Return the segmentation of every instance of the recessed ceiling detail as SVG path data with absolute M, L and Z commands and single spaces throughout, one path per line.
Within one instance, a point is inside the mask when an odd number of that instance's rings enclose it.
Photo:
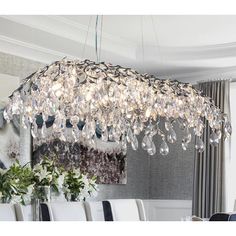
M 151 73 L 164 78 L 168 77 L 184 81 L 193 82 L 202 79 L 210 79 L 219 76 L 230 78 L 236 76 L 236 30 L 235 26 L 236 20 L 236 16 L 224 16 L 143 16 L 143 43 L 144 59 L 142 55 L 141 30 L 141 16 L 104 16 L 103 24 L 102 43 L 101 60 L 134 68 L 141 72 Z M 47 63 L 60 59 L 65 56 L 69 58 L 81 58 L 86 36 L 88 32 L 88 39 L 84 57 L 95 60 L 94 45 L 94 28 L 96 16 L 0 16 L 0 51 L 42 62 Z M 89 20 L 91 20 L 91 26 L 88 31 L 88 26 Z M 158 38 L 158 44 L 157 46 L 156 35 Z

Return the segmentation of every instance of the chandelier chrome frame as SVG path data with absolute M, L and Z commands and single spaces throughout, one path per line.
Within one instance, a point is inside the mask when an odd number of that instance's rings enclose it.
M 100 138 L 104 141 L 112 141 L 120 144 L 124 153 L 126 153 L 128 142 L 134 150 L 138 150 L 138 143 L 137 136 L 142 132 L 144 136 L 141 146 L 150 155 L 156 154 L 156 146 L 152 138 L 157 135 L 161 136 L 160 154 L 165 155 L 169 153 L 168 143 L 176 143 L 177 137 L 174 127 L 177 123 L 183 131 L 182 147 L 185 151 L 191 141 L 191 133 L 197 136 L 195 148 L 201 153 L 204 149 L 204 144 L 201 138 L 204 127 L 204 119 L 206 119 L 212 131 L 210 141 L 213 145 L 217 145 L 222 136 L 226 138 L 232 133 L 231 126 L 226 114 L 223 114 L 210 98 L 204 95 L 190 84 L 171 80 L 161 80 L 153 76 L 139 73 L 132 69 L 104 63 L 98 63 L 88 60 L 81 61 L 63 59 L 43 68 L 26 78 L 21 85 L 9 98 L 9 102 L 4 112 L 4 117 L 8 121 L 12 120 L 14 115 L 21 115 L 23 128 L 31 128 L 32 137 L 44 140 L 50 137 L 57 137 L 64 141 L 70 139 L 75 142 L 87 140 L 88 144 L 94 146 L 96 138 Z M 160 121 L 164 117 L 164 128 L 161 128 Z M 50 119 L 53 123 L 52 128 L 47 127 Z M 42 125 L 37 121 L 42 118 Z M 68 134 L 68 124 L 71 128 Z

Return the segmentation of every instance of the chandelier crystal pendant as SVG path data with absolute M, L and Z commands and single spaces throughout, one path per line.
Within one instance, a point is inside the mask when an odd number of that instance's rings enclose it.
M 139 74 L 135 70 L 103 63 L 97 63 L 87 60 L 83 61 L 63 59 L 41 69 L 25 79 L 19 88 L 10 96 L 9 103 L 4 112 L 4 116 L 7 121 L 12 120 L 14 115 L 21 115 L 23 128 L 31 128 L 31 133 L 34 138 L 46 139 L 51 135 L 65 141 L 68 137 L 66 133 L 66 127 L 70 124 L 71 136 L 75 142 L 86 139 L 92 145 L 98 137 L 103 141 L 111 141 L 119 143 L 125 153 L 129 142 L 133 149 L 137 150 L 139 145 L 137 137 L 141 132 L 144 134 L 141 146 L 150 155 L 155 155 L 157 148 L 153 140 L 155 135 L 159 135 L 162 141 L 159 145 L 160 154 L 166 156 L 169 152 L 169 144 L 175 143 L 178 138 L 174 129 L 175 122 L 183 130 L 182 147 L 185 151 L 192 139 L 191 134 L 197 135 L 195 148 L 201 153 L 204 149 L 204 145 L 201 135 L 203 134 L 204 124 L 203 119 L 207 120 L 212 132 L 210 139 L 211 145 L 217 145 L 220 139 L 229 137 L 231 133 L 231 125 L 226 114 L 221 113 L 220 109 L 214 105 L 210 98 L 202 95 L 200 91 L 188 84 L 170 80 L 161 80 L 146 74 Z M 49 119 L 53 120 L 52 132 L 48 132 L 47 123 Z M 43 121 L 41 127 L 36 120 L 40 117 Z M 161 129 L 160 120 L 164 119 L 164 127 Z

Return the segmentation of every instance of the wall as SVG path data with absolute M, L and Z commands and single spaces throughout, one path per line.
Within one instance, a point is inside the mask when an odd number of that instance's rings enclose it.
M 194 141 L 193 137 L 188 149 L 185 151 L 183 150 L 181 145 L 182 135 L 182 131 L 177 127 L 179 126 L 174 126 L 177 136 L 177 142 L 174 144 L 168 144 L 170 151 L 168 156 L 164 157 L 159 154 L 151 158 L 150 170 L 151 174 L 150 185 L 150 199 L 169 199 L 188 200 L 192 199 L 193 173 L 194 155 Z M 161 141 L 159 137 L 155 137 L 155 141 L 158 151 L 158 144 L 160 145 Z
M 148 221 L 174 221 L 187 220 L 186 217 L 189 218 L 192 214 L 192 201 L 190 200 L 145 200 L 143 201 L 146 215 Z
M 189 150 L 184 152 L 181 147 L 181 137 L 175 145 L 170 145 L 170 154 L 166 157 L 160 157 L 158 145 L 160 141 L 157 137 L 155 141 L 157 148 L 157 153 L 154 157 L 149 157 L 146 152 L 139 148 L 138 151 L 133 151 L 129 146 L 128 155 L 128 174 L 127 185 L 99 185 L 100 190 L 97 199 L 118 198 L 165 199 L 191 199 L 192 193 L 192 181 L 193 159 L 193 142 L 190 146 Z M 32 73 L 39 68 L 43 66 L 43 64 L 8 54 L 0 53 L 0 73 L 19 77 L 22 79 Z M 26 162 L 30 157 L 30 135 L 29 131 L 22 130 L 21 137 L 21 154 Z M 179 138 L 180 131 L 177 129 L 177 134 Z M 139 143 L 141 146 L 141 138 L 139 138 Z
M 130 146 L 127 153 L 127 185 L 99 185 L 100 190 L 99 194 L 97 198 L 98 199 L 121 198 L 132 198 L 149 199 L 149 186 L 150 174 L 149 170 L 150 166 L 150 157 L 148 157 L 145 151 L 140 148 L 134 152 Z M 141 140 L 139 137 L 139 144 L 141 144 Z

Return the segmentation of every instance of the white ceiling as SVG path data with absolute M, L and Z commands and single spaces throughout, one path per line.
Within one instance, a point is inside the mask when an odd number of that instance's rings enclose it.
M 168 77 L 181 80 L 194 82 L 203 79 L 205 80 L 224 77 L 231 78 L 236 76 L 236 16 L 170 16 L 166 15 L 158 16 L 109 16 L 105 15 L 103 19 L 102 41 L 101 48 L 101 60 L 134 68 L 140 71 L 158 75 L 163 78 Z M 0 51 L 47 63 L 48 63 L 66 56 L 70 58 L 89 58 L 95 61 L 95 28 L 96 16 L 21 16 L 0 16 Z M 88 31 L 88 36 L 87 43 L 84 42 Z M 83 56 L 83 49 L 85 45 L 85 52 Z M 89 29 L 88 27 L 89 21 L 91 22 Z

